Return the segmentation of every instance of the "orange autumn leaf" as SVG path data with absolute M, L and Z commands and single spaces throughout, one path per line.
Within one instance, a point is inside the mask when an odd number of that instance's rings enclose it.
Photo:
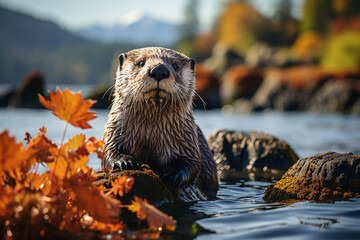
M 49 162 L 54 161 L 54 158 L 53 153 L 58 151 L 57 145 L 47 138 L 46 131 L 46 129 L 47 128 L 43 127 L 38 130 L 40 131 L 33 139 L 29 140 L 28 147 L 34 151 L 34 156 L 38 162 Z M 30 135 L 26 137 L 30 139 Z
M 107 223 L 95 221 L 94 222 L 90 227 L 91 230 L 98 231 L 105 235 L 106 234 L 113 233 L 125 228 L 124 224 L 122 222 L 114 224 L 110 223 Z
M 80 209 L 84 209 L 91 216 L 96 220 L 103 222 L 112 222 L 117 220 L 120 214 L 120 202 L 116 199 L 112 197 L 101 194 L 93 183 L 86 178 L 82 179 L 81 177 L 77 176 L 77 178 L 71 179 L 71 187 L 73 191 L 76 195 L 74 204 Z
M 123 196 L 124 193 L 128 193 L 132 187 L 132 186 L 134 182 L 134 178 L 129 178 L 126 176 L 122 176 L 118 178 L 111 182 L 112 190 L 109 192 L 111 192 L 115 195 Z
M 87 164 L 88 160 L 88 156 L 81 156 L 74 154 L 76 153 L 69 152 L 65 155 L 66 156 L 62 155 L 57 156 L 57 158 L 56 162 L 51 162 L 47 163 L 48 167 L 49 167 L 51 172 L 60 179 L 67 179 L 71 177 L 81 170 L 85 170 L 84 171 L 88 170 Z
M 19 167 L 32 157 L 33 153 L 31 150 L 24 148 L 22 143 L 16 143 L 15 138 L 16 137 L 10 137 L 7 130 L 0 134 L 0 171 L 6 171 L 13 170 Z
M 103 157 L 103 153 L 102 148 L 103 150 L 104 142 L 102 140 L 98 140 L 94 137 L 91 137 L 86 139 L 86 148 L 89 153 L 96 153 L 99 159 L 102 159 Z
M 176 226 L 176 221 L 171 217 L 170 217 L 153 206 L 153 205 L 149 204 L 147 200 L 142 200 L 142 199 L 135 196 L 133 202 L 132 200 L 132 204 L 128 206 L 129 210 L 136 213 L 137 217 L 141 220 L 146 220 L 149 226 L 149 230 L 158 231 L 165 225 L 165 228 L 168 230 L 174 231 Z
M 96 117 L 94 112 L 90 112 L 89 109 L 97 102 L 93 100 L 82 100 L 82 96 L 80 92 L 79 93 L 75 93 L 66 88 L 63 92 L 57 88 L 55 94 L 49 91 L 49 96 L 50 100 L 46 100 L 43 96 L 39 94 L 39 99 L 43 106 L 53 111 L 53 114 L 59 118 L 71 124 L 76 127 L 79 127 L 83 129 L 91 128 L 88 122 Z

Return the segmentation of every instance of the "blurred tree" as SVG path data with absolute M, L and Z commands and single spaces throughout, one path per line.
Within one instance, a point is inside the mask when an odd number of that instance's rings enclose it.
M 244 0 L 238 0 L 236 1 L 231 1 L 226 5 L 224 10 L 220 16 L 219 20 L 218 31 L 218 41 L 226 46 L 227 46 L 240 53 L 245 52 L 247 48 L 257 40 L 257 33 L 261 31 L 262 25 L 266 22 L 263 16 L 249 4 Z
M 293 5 L 291 0 L 279 0 L 279 1 L 275 10 L 274 17 L 275 20 L 279 22 L 285 22 L 289 19 L 292 19 L 292 9 Z
M 292 15 L 293 4 L 292 0 L 279 0 L 275 9 L 273 17 L 274 21 L 272 29 L 271 34 L 272 43 L 278 45 L 288 45 L 293 43 L 297 35 L 298 31 L 298 22 Z
M 358 0 L 333 0 L 332 3 L 332 7 L 337 17 L 338 16 L 347 18 L 351 18 L 355 16 L 359 15 L 360 11 L 360 1 Z
M 360 68 L 360 32 L 346 32 L 339 35 L 335 35 L 331 37 L 328 44 L 327 43 L 325 54 L 321 60 L 321 64 L 323 68 L 334 71 L 339 70 L 353 70 L 358 71 Z
M 187 4 L 185 5 L 184 14 L 184 19 L 182 24 L 180 27 L 180 35 L 179 39 L 178 50 L 188 55 L 194 56 L 194 50 L 195 52 L 194 44 L 194 40 L 199 30 L 198 6 L 199 4 L 198 0 L 188 0 Z
M 331 17 L 332 11 L 331 1 L 327 0 L 305 0 L 303 7 L 303 17 L 301 23 L 301 30 L 304 31 L 315 31 L 321 33 L 322 33 L 326 32 L 329 21 Z

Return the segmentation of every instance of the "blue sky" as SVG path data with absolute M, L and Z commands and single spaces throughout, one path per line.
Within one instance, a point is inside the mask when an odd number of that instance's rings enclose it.
M 27 13 L 42 19 L 50 20 L 57 23 L 64 28 L 71 30 L 96 24 L 99 25 L 112 25 L 120 22 L 127 13 L 137 10 L 155 17 L 158 19 L 174 23 L 182 23 L 184 8 L 188 0 L 0 0 L 0 5 Z M 213 19 L 217 16 L 221 9 L 223 4 L 227 0 L 199 0 L 200 8 L 199 14 L 200 18 L 201 29 L 205 30 L 211 26 Z M 273 8 L 278 0 L 251 0 L 250 2 L 263 13 L 269 15 L 273 10 Z M 295 0 L 297 8 L 295 8 L 295 14 L 300 16 L 301 12 L 300 7 L 302 0 Z

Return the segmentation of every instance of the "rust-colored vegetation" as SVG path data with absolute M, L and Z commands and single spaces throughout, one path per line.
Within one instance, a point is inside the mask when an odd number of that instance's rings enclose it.
M 61 91 L 57 89 L 55 94 L 50 93 L 50 100 L 46 100 L 43 96 L 39 96 L 41 103 L 46 107 L 52 110 L 55 115 L 66 122 L 62 140 L 59 145 L 48 138 L 46 128 L 42 127 L 37 135 L 33 137 L 26 133 L 25 144 L 16 141 L 5 129 L 0 135 L 0 239 L 94 239 L 101 238 L 106 234 L 107 238 L 136 237 L 158 237 L 163 229 L 174 230 L 176 222 L 171 218 L 140 198 L 135 198 L 130 205 L 124 205 L 112 195 L 125 195 L 131 188 L 135 179 L 124 176 L 112 181 L 111 188 L 93 184 L 96 174 L 93 169 L 87 166 L 89 154 L 96 154 L 101 159 L 103 142 L 93 137 L 88 138 L 81 134 L 74 136 L 64 143 L 64 137 L 68 123 L 83 129 L 90 128 L 88 121 L 96 117 L 94 113 L 88 111 L 95 102 L 90 100 L 82 100 L 81 93 L 74 93 L 68 90 Z M 149 227 L 145 230 L 128 232 L 126 225 L 120 218 L 121 208 L 127 208 L 136 214 L 140 220 L 146 220 Z M 39 171 L 40 164 L 45 170 Z

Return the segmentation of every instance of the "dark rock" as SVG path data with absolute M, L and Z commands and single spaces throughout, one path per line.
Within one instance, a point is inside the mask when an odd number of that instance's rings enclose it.
M 222 77 L 222 82 L 220 88 L 220 93 L 223 104 L 228 104 L 238 98 L 251 98 L 257 90 L 261 84 L 263 80 L 263 74 L 261 69 L 259 68 L 250 67 L 246 65 L 237 65 L 227 70 L 223 78 Z
M 255 174 L 256 176 L 268 178 L 280 178 L 285 171 L 298 160 L 298 156 L 287 143 L 280 139 L 271 135 L 265 133 L 252 131 L 242 132 L 238 132 L 222 130 L 218 130 L 207 139 L 210 148 L 214 155 L 220 177 L 224 178 L 230 174 L 232 175 L 234 170 L 247 174 Z
M 15 92 L 15 89 L 12 88 L 5 91 L 2 91 L 0 95 L 0 107 L 4 108 L 8 107 L 10 101 Z
M 195 186 L 193 185 L 186 187 L 180 188 L 176 188 L 162 181 L 160 177 L 151 170 L 146 167 L 142 166 L 144 170 L 131 170 L 123 171 L 99 172 L 98 177 L 94 184 L 98 185 L 102 184 L 106 187 L 111 187 L 110 182 L 115 179 L 121 176 L 134 177 L 134 183 L 131 190 L 126 194 L 122 197 L 118 196 L 116 197 L 124 204 L 130 204 L 136 195 L 141 198 L 146 199 L 152 204 L 158 206 L 167 203 L 171 203 L 180 201 L 185 202 L 189 202 L 203 200 L 207 199 L 205 195 Z
M 311 99 L 307 105 L 307 109 L 317 112 L 349 112 L 352 107 L 354 106 L 357 99 L 360 99 L 360 95 L 355 89 L 354 85 L 355 81 L 348 79 L 341 79 L 343 80 L 335 79 L 327 80 Z
M 102 109 L 107 109 L 110 107 L 113 97 L 112 93 L 113 91 L 113 87 L 109 87 L 101 85 L 99 86 L 97 86 L 84 98 L 89 99 L 95 100 L 98 101 L 94 104 L 93 108 Z
M 326 201 L 344 200 L 354 197 L 360 197 L 360 157 L 351 153 L 345 153 L 327 152 L 300 159 L 282 176 L 281 180 L 271 185 L 266 189 L 264 199 L 268 201 L 301 200 Z
M 13 108 L 43 108 L 42 104 L 38 101 L 38 94 L 44 95 L 44 83 L 45 85 L 44 75 L 40 72 L 35 70 L 28 73 L 24 78 L 22 83 L 18 89 L 14 93 L 9 101 L 8 107 Z
M 264 80 L 254 95 L 251 100 L 234 102 L 234 110 L 239 112 L 244 111 L 248 112 L 253 111 L 273 110 L 280 111 L 302 111 L 325 112 L 331 112 L 358 113 L 358 106 L 360 99 L 360 72 L 327 72 L 323 70 L 318 66 L 314 65 L 305 65 L 292 67 L 285 69 L 274 69 L 268 70 Z
M 223 75 L 226 71 L 228 69 L 233 66 L 244 63 L 244 57 L 239 55 L 224 44 L 218 43 L 213 47 L 211 57 L 205 60 L 204 63 L 205 66 L 212 71 L 218 76 L 223 76 Z
M 204 66 L 196 63 L 195 67 L 196 85 L 195 87 L 197 94 L 201 96 L 195 96 L 194 101 L 195 108 L 203 109 L 205 104 L 206 109 L 210 109 L 219 108 L 222 106 L 220 97 L 219 92 L 219 80 L 215 73 Z

